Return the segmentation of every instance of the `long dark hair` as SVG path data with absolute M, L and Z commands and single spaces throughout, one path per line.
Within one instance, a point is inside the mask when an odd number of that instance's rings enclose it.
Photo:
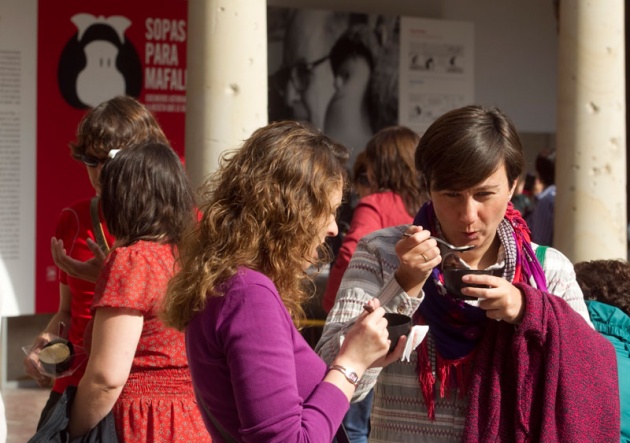
M 176 245 L 181 239 L 184 231 L 194 220 L 194 195 L 180 159 L 170 146 L 156 143 L 149 143 L 132 147 L 121 151 L 112 159 L 106 162 L 100 174 L 101 188 L 101 203 L 105 219 L 110 233 L 116 237 L 116 246 L 127 246 L 139 240 L 147 240 Z
M 415 216 L 425 199 L 420 188 L 420 179 L 414 164 L 414 154 L 420 137 L 412 130 L 403 126 L 391 126 L 383 129 L 376 133 L 368 142 L 365 150 L 367 163 L 373 172 L 372 185 L 378 190 L 391 190 L 401 197 L 410 216 Z

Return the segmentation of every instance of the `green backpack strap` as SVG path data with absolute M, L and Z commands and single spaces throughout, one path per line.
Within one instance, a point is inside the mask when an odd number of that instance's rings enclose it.
M 548 248 L 548 246 L 543 246 L 539 245 L 536 249 L 535 254 L 537 259 L 541 265 L 541 266 L 544 270 L 544 265 L 546 252 Z

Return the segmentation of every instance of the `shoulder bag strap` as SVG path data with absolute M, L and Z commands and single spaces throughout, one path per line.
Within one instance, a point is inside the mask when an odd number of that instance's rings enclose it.
M 90 202 L 90 211 L 93 228 L 94 235 L 97 243 L 103 252 L 106 254 L 108 253 L 110 249 L 106 239 L 104 233 L 100 219 L 99 214 L 99 196 L 93 196 Z
M 339 443 L 350 443 L 350 439 L 344 426 L 343 422 L 338 429 L 336 435 L 336 442 Z

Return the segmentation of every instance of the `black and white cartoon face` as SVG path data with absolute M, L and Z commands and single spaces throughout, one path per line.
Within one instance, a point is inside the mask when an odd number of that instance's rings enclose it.
M 95 106 L 106 100 L 121 95 L 139 97 L 142 85 L 142 68 L 139 56 L 132 43 L 126 38 L 125 32 L 132 22 L 124 16 L 96 17 L 90 14 L 81 13 L 74 15 L 71 19 L 78 31 L 68 42 L 61 53 L 58 70 L 58 82 L 62 96 L 71 106 L 81 109 Z

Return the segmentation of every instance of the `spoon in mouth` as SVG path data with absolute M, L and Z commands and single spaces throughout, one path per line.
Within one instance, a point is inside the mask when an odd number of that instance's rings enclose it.
M 468 251 L 475 248 L 476 247 L 475 245 L 455 246 L 451 244 L 440 238 L 433 236 L 428 237 L 431 238 L 435 240 L 452 251 L 457 252 L 463 252 Z M 408 233 L 403 233 L 403 236 L 407 237 L 411 237 L 413 235 Z

